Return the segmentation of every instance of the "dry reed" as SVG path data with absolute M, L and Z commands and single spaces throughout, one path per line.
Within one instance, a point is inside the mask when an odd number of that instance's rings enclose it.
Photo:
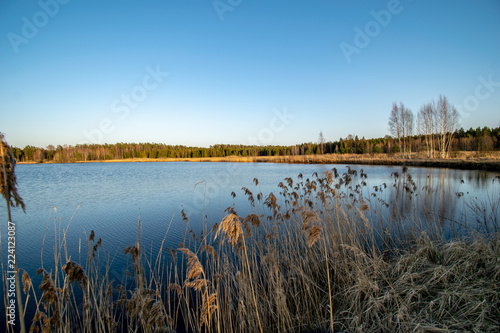
M 438 217 L 429 215 L 423 222 L 414 212 L 422 208 L 416 203 L 434 192 L 418 188 L 406 172 L 395 175 L 389 183 L 367 188 L 365 172 L 351 169 L 340 176 L 336 170 L 309 178 L 301 175 L 297 179 L 287 178 L 279 186 L 281 193 L 249 200 L 252 212 L 243 219 L 232 209 L 210 232 L 195 238 L 186 238 L 178 249 L 182 255 L 177 258 L 174 250 L 170 250 L 170 261 L 161 256 L 162 246 L 155 261 L 147 258 L 138 241 L 123 252 L 132 256 L 132 271 L 136 279 L 117 281 L 122 286 L 114 290 L 108 275 L 109 267 L 101 271 L 101 250 L 94 238 L 88 240 L 87 263 L 81 265 L 71 261 L 55 262 L 61 269 L 50 272 L 42 270 L 43 278 L 41 285 L 42 297 L 38 300 L 32 286 L 33 302 L 36 308 L 32 329 L 87 332 L 98 331 L 169 332 L 175 330 L 194 332 L 287 332 L 295 331 L 390 332 L 398 331 L 411 332 L 491 332 L 500 331 L 500 237 L 498 233 L 497 202 L 492 202 L 486 220 L 481 206 L 463 205 L 469 216 L 462 221 L 452 222 L 448 228 L 455 229 L 457 237 L 450 239 L 443 237 L 443 227 Z M 22 276 L 26 291 L 30 290 L 29 277 Z M 253 199 L 252 189 L 244 189 L 244 195 Z M 394 195 L 401 200 L 401 204 L 391 203 Z M 70 287 L 73 282 L 78 282 L 78 289 Z M 479 229 L 476 218 L 483 222 Z

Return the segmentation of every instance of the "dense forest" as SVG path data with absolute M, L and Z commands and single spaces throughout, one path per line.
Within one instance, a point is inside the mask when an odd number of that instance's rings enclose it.
M 19 162 L 71 162 L 118 159 L 145 158 L 155 159 L 162 158 L 191 158 L 235 156 L 271 156 L 325 154 L 367 154 L 380 153 L 397 154 L 403 151 L 402 144 L 408 152 L 429 153 L 428 135 L 404 136 L 404 144 L 401 138 L 388 136 L 381 138 L 366 139 L 351 135 L 336 141 L 325 142 L 321 133 L 317 142 L 304 143 L 290 146 L 255 146 L 224 144 L 219 144 L 204 148 L 154 143 L 79 144 L 75 146 L 67 145 L 55 147 L 51 145 L 45 148 L 30 146 L 22 148 L 13 147 L 13 153 Z M 466 130 L 462 128 L 450 134 L 449 151 L 473 151 L 482 152 L 500 149 L 500 127 L 492 128 L 485 127 Z M 439 145 L 437 144 L 432 150 L 439 151 Z

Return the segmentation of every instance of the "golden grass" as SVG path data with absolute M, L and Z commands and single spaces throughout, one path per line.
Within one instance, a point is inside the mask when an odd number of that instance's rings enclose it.
M 280 184 L 280 194 L 249 200 L 253 213 L 240 217 L 234 210 L 202 237 L 186 238 L 176 251 L 170 249 L 170 260 L 166 260 L 161 245 L 157 260 L 148 259 L 138 242 L 124 251 L 133 258 L 129 271 L 135 278 L 114 282 L 120 285 L 116 289 L 109 277 L 109 263 L 101 263 L 102 253 L 94 234 L 87 240 L 88 254 L 85 264 L 71 262 L 64 253 L 65 244 L 56 244 L 55 261 L 52 272 L 43 270 L 42 297 L 38 299 L 29 277 L 23 275 L 26 288 L 33 296 L 30 305 L 37 309 L 31 330 L 63 332 L 108 332 L 123 331 L 146 332 L 171 332 L 177 329 L 192 332 L 287 332 L 314 331 L 373 332 L 500 332 L 500 242 L 498 217 L 498 202 L 491 202 L 491 215 L 485 216 L 481 205 L 466 205 L 469 218 L 456 223 L 469 236 L 448 241 L 443 238 L 440 220 L 418 221 L 415 215 L 393 214 L 389 220 L 380 212 L 385 207 L 383 187 L 373 192 L 362 184 L 367 175 L 350 170 L 341 176 L 334 170 L 312 178 L 288 178 Z M 385 191 L 400 189 L 399 195 L 409 198 L 409 212 L 418 209 L 415 202 L 426 193 L 412 190 L 411 177 L 394 177 L 393 182 Z M 246 189 L 243 195 L 254 198 L 251 189 Z M 475 218 L 485 221 L 483 225 L 474 225 Z M 177 265 L 177 255 L 182 255 L 181 265 Z
M 112 163 L 135 162 L 221 162 L 244 163 L 275 163 L 298 164 L 356 164 L 379 165 L 399 165 L 416 166 L 439 167 L 470 169 L 484 169 L 494 171 L 500 170 L 500 151 L 489 151 L 487 152 L 451 152 L 450 158 L 444 159 L 437 158 L 431 159 L 425 157 L 425 154 L 413 153 L 411 159 L 403 158 L 397 154 L 337 154 L 286 156 L 264 156 L 252 157 L 234 156 L 218 157 L 196 158 L 160 158 L 156 159 L 140 158 L 77 162 L 75 163 Z M 22 162 L 19 164 L 32 164 L 32 162 Z M 57 163 L 55 162 L 46 162 L 49 163 Z

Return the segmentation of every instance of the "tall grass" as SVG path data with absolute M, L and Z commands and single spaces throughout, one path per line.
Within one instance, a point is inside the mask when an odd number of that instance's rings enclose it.
M 110 281 L 111 263 L 101 248 L 102 241 L 92 232 L 87 239 L 87 253 L 84 263 L 73 262 L 68 255 L 65 236 L 56 245 L 52 269 L 42 268 L 37 272 L 43 276 L 38 292 L 26 272 L 23 277 L 27 306 L 35 309 L 30 331 L 54 332 L 170 332 L 177 331 L 200 332 L 287 332 L 321 331 L 366 332 L 439 332 L 458 331 L 491 332 L 500 331 L 500 238 L 498 234 L 498 196 L 489 203 L 470 202 L 463 205 L 460 221 L 454 218 L 445 225 L 440 217 L 429 213 L 422 219 L 418 202 L 424 196 L 433 194 L 429 187 L 419 188 L 405 171 L 394 174 L 388 183 L 368 188 L 365 173 L 350 169 L 341 175 L 334 169 L 305 179 L 302 174 L 295 179 L 287 178 L 278 185 L 279 193 L 263 196 L 255 178 L 255 190 L 243 187 L 243 194 L 248 200 L 250 213 L 240 217 L 235 206 L 229 207 L 225 218 L 210 229 L 205 224 L 203 235 L 186 237 L 177 250 L 165 250 L 162 243 L 155 259 L 147 255 L 140 242 L 140 224 L 136 243 L 123 250 L 131 259 L 127 275 L 120 281 Z M 446 231 L 458 237 L 451 239 L 444 237 Z M 183 211 L 183 220 L 190 220 Z
M 499 171 L 500 167 L 499 163 L 500 157 L 500 151 L 471 152 L 467 151 L 456 151 L 450 153 L 450 157 L 445 159 L 435 158 L 428 158 L 426 153 L 422 153 L 414 152 L 408 155 L 409 158 L 404 158 L 397 154 L 377 153 L 353 154 L 334 154 L 310 155 L 284 155 L 262 156 L 240 156 L 232 155 L 221 157 L 166 158 L 137 158 L 109 160 L 81 161 L 77 163 L 108 162 L 214 162 L 267 163 L 310 164 L 356 164 L 379 165 L 403 165 L 414 166 L 437 167 L 479 170 Z M 34 162 L 22 162 L 25 163 L 36 163 Z

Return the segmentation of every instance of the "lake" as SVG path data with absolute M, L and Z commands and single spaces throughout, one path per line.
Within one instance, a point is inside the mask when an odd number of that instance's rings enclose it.
M 26 214 L 19 208 L 13 208 L 13 219 L 16 224 L 17 265 L 29 272 L 36 287 L 40 279 L 35 278 L 36 271 L 40 266 L 43 259 L 45 269 L 50 270 L 53 259 L 55 239 L 61 239 L 65 228 L 69 254 L 77 263 L 87 250 L 86 240 L 92 230 L 102 241 L 102 246 L 114 259 L 111 275 L 118 281 L 123 274 L 125 258 L 120 252 L 126 247 L 135 243 L 139 218 L 141 222 L 141 242 L 145 248 L 155 252 L 165 237 L 164 248 L 177 248 L 190 228 L 198 235 L 203 228 L 202 222 L 205 215 L 208 229 L 226 215 L 225 209 L 231 206 L 243 217 L 252 209 L 241 187 L 246 187 L 255 193 L 262 192 L 265 198 L 270 192 L 279 193 L 278 184 L 288 176 L 296 180 L 298 175 L 313 179 L 312 175 L 315 171 L 319 174 L 336 167 L 340 175 L 349 169 L 344 165 L 312 165 L 257 163 L 195 163 L 188 162 L 150 163 L 99 163 L 18 165 L 16 170 L 18 181 L 18 189 L 26 205 Z M 407 168 L 417 190 L 430 189 L 414 207 L 424 212 L 430 212 L 444 223 L 458 218 L 464 211 L 465 201 L 498 202 L 500 190 L 500 173 L 482 171 L 427 168 Z M 400 166 L 364 166 L 352 166 L 358 173 L 362 168 L 367 175 L 363 196 L 369 201 L 374 191 L 374 186 L 389 185 L 383 194 L 378 197 L 391 204 L 387 214 L 397 206 L 401 213 L 405 213 L 404 197 L 399 195 L 392 184 L 396 184 L 394 173 L 399 173 L 399 180 L 405 177 Z M 6 262 L 6 210 L 4 202 L 0 206 L 0 220 L 2 235 L 2 256 Z M 181 210 L 189 217 L 189 222 L 183 221 Z M 258 186 L 252 181 L 258 178 Z

